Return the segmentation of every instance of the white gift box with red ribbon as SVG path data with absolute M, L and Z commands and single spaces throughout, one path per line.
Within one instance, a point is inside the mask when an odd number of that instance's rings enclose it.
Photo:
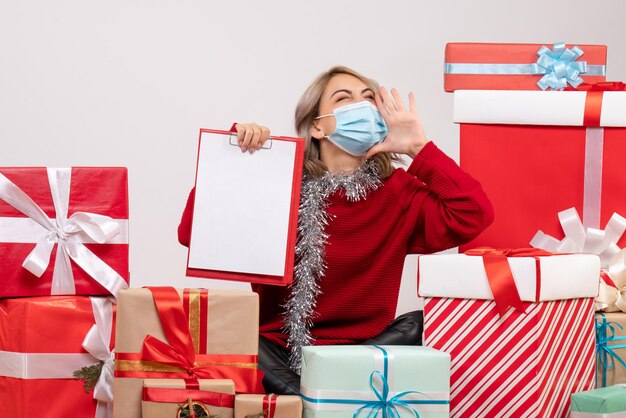
M 588 254 L 509 256 L 505 254 L 544 253 L 535 249 L 507 250 L 477 249 L 475 253 L 483 255 L 449 254 L 419 256 L 419 295 L 425 298 L 423 344 L 450 354 L 452 359 L 450 383 L 451 417 L 524 416 L 550 418 L 566 418 L 569 412 L 569 400 L 572 393 L 593 388 L 595 381 L 595 356 L 594 297 L 598 294 L 599 256 Z M 502 268 L 500 261 L 504 261 L 509 273 L 490 278 L 489 258 Z M 508 300 L 504 309 L 499 308 L 498 294 Z M 519 300 L 510 304 L 515 310 L 508 307 L 513 293 L 518 293 Z

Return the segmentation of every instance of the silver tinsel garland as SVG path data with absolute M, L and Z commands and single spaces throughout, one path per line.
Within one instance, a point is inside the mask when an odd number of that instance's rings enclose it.
M 284 306 L 284 329 L 288 337 L 288 345 L 291 349 L 290 360 L 290 367 L 299 374 L 301 366 L 301 347 L 313 344 L 314 339 L 310 331 L 318 297 L 321 293 L 319 282 L 322 278 L 326 267 L 324 246 L 328 237 L 325 230 L 331 217 L 326 210 L 328 206 L 327 198 L 339 189 L 343 189 L 347 200 L 354 202 L 365 199 L 370 191 L 378 189 L 382 185 L 380 171 L 375 163 L 368 161 L 354 172 L 328 172 L 318 178 L 310 178 L 305 174 L 302 185 L 298 224 L 298 238 L 295 250 L 294 278 L 289 299 Z

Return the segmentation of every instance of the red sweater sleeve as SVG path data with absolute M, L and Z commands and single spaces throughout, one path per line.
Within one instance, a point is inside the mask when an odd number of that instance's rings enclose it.
M 192 221 L 193 215 L 193 211 L 195 199 L 195 186 L 189 194 L 186 206 L 183 212 L 180 223 L 178 227 L 178 239 L 181 244 L 185 246 L 189 247 L 190 242 Z
M 466 243 L 483 231 L 493 220 L 493 208 L 479 182 L 465 172 L 433 143 L 429 142 L 416 156 L 407 171 L 415 177 L 407 176 L 407 182 L 404 186 L 402 203 L 407 217 L 408 227 L 412 228 L 408 244 L 408 253 L 424 254 L 440 251 Z

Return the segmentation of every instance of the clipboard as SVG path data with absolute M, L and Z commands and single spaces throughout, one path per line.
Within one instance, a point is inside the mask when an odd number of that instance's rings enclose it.
M 260 284 L 287 285 L 292 282 L 297 232 L 297 224 L 304 156 L 304 139 L 272 135 L 255 154 L 242 153 L 237 143 L 236 132 L 230 131 L 200 129 L 195 187 L 196 192 L 187 265 L 187 276 L 193 277 L 241 281 Z

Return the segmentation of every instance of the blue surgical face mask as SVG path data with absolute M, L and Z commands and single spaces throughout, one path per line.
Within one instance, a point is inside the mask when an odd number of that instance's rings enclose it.
M 389 131 L 378 109 L 368 101 L 363 101 L 339 107 L 333 110 L 333 114 L 322 115 L 317 117 L 316 120 L 325 117 L 334 116 L 336 120 L 336 127 L 334 132 L 326 137 L 332 142 L 340 148 L 350 154 L 357 156 L 365 155 L 371 147 L 383 141 Z

